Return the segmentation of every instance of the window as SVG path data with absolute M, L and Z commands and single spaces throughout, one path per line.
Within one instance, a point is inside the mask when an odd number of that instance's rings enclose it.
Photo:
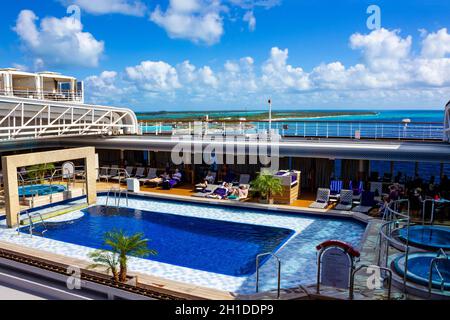
M 394 162 L 394 168 L 393 173 L 394 177 L 397 176 L 398 172 L 401 172 L 403 178 L 405 177 L 414 178 L 415 174 L 415 162 L 402 162 L 398 161 L 400 162 Z
M 379 177 L 383 177 L 385 173 L 390 173 L 390 161 L 383 161 L 375 160 L 371 160 L 370 163 L 370 171 L 373 172 L 378 172 Z
M 440 163 L 419 163 L 418 166 L 418 174 L 422 179 L 425 183 L 429 181 L 431 176 L 435 176 L 435 183 L 439 183 L 440 181 Z
M 342 160 L 340 159 L 335 159 L 334 164 L 334 178 L 339 179 L 343 178 L 342 177 Z

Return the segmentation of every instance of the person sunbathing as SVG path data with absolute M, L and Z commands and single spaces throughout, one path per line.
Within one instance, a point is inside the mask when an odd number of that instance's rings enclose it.
M 233 200 L 239 200 L 244 199 L 248 197 L 248 189 L 245 185 L 241 185 L 237 188 L 233 188 L 233 189 L 230 194 L 229 193 L 228 199 Z
M 170 189 L 172 188 L 181 182 L 182 176 L 181 172 L 177 169 L 175 169 L 175 173 L 171 175 L 173 176 L 172 177 L 164 180 L 162 184 L 163 185 L 163 189 Z
M 209 195 L 207 195 L 208 198 L 223 199 L 227 198 L 230 192 L 230 190 L 226 183 L 223 183 L 222 185 L 218 187 Z
M 166 180 L 170 178 L 170 175 L 166 172 L 165 172 L 158 177 L 148 180 L 147 183 L 153 184 L 155 185 L 159 185 L 165 181 Z

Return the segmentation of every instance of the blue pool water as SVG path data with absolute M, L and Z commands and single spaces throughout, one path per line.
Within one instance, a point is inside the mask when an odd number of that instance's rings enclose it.
M 433 250 L 437 250 L 441 248 L 446 250 L 450 249 L 450 227 L 438 226 L 412 226 L 409 230 L 409 242 L 414 245 L 418 245 L 418 246 Z M 405 240 L 407 235 L 407 229 L 401 229 L 399 234 L 401 239 Z
M 146 257 L 152 260 L 200 270 L 235 276 L 245 276 L 255 272 L 255 258 L 257 254 L 276 250 L 293 235 L 294 231 L 288 229 L 192 217 L 155 212 L 145 211 L 126 208 L 107 208 L 103 206 L 94 206 L 84 210 L 85 216 L 81 219 L 71 224 L 65 224 L 52 227 L 45 233 L 45 237 L 70 243 L 96 248 L 106 248 L 103 243 L 103 235 L 105 231 L 116 229 L 122 229 L 128 234 L 142 232 L 149 240 L 149 247 L 158 251 L 158 255 Z
M 432 259 L 436 257 L 436 253 L 410 253 L 408 261 L 408 269 L 407 278 L 412 281 L 421 285 L 428 286 L 429 280 L 429 270 Z M 450 259 L 438 261 L 438 267 L 441 274 L 444 279 L 444 290 L 450 290 Z M 402 255 L 394 260 L 394 266 L 397 273 L 404 276 L 404 261 L 406 256 Z M 434 271 L 432 275 L 432 287 L 439 289 L 441 288 L 441 280 L 436 271 Z
M 54 193 L 62 192 L 66 190 L 66 187 L 62 185 L 50 185 L 41 184 L 37 185 L 33 185 L 21 186 L 19 188 L 19 197 L 24 197 L 22 196 L 28 197 L 35 196 L 46 195 Z

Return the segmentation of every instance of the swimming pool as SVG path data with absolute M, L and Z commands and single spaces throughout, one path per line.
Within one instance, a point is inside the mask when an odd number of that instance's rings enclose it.
M 40 184 L 36 184 L 34 185 L 20 186 L 19 189 L 18 194 L 19 192 L 19 197 L 24 197 L 22 196 L 28 197 L 46 195 L 65 191 L 66 187 L 62 185 L 54 185 Z
M 408 264 L 407 279 L 424 286 L 429 286 L 429 279 L 430 265 L 432 261 L 437 255 L 436 253 L 409 253 Z M 450 290 L 450 259 L 440 260 L 438 267 L 441 274 L 444 279 L 444 290 Z M 393 262 L 396 272 L 402 276 L 404 275 L 404 271 L 405 255 L 401 255 L 394 260 Z M 436 271 L 434 270 L 432 277 L 432 288 L 441 289 L 441 280 Z
M 119 208 L 100 206 L 94 206 L 83 210 L 84 217 L 70 224 L 60 224 L 48 228 L 45 237 L 57 240 L 95 248 L 109 249 L 103 245 L 103 236 L 105 231 L 120 229 L 131 235 L 141 231 L 149 241 L 149 247 L 158 251 L 157 256 L 147 256 L 148 259 L 185 267 L 234 276 L 245 276 L 255 272 L 255 256 L 261 253 L 274 252 L 296 232 L 288 229 L 200 218 L 183 216 L 125 208 Z
M 409 227 L 409 240 L 410 244 L 415 245 L 422 248 L 433 250 L 437 250 L 441 248 L 446 250 L 450 249 L 450 227 L 440 226 L 425 226 L 417 225 Z M 399 237 L 404 241 L 406 240 L 407 230 L 404 228 L 399 231 Z
M 128 220 L 131 228 L 137 226 L 144 215 L 159 213 L 173 215 L 180 219 L 187 217 L 213 220 L 214 223 L 227 222 L 292 230 L 296 232 L 286 241 L 280 242 L 280 246 L 273 249 L 282 262 L 281 288 L 288 288 L 315 283 L 317 274 L 316 251 L 315 246 L 326 240 L 333 239 L 344 241 L 359 249 L 367 224 L 349 217 L 333 217 L 322 214 L 313 214 L 289 211 L 284 212 L 273 210 L 251 208 L 247 203 L 240 206 L 226 206 L 223 201 L 216 204 L 164 199 L 140 195 L 129 195 L 128 208 L 139 211 L 134 218 Z M 165 249 L 159 249 L 159 255 L 145 259 L 129 257 L 129 272 L 137 272 L 193 285 L 242 294 L 251 294 L 255 292 L 255 273 L 239 276 L 210 271 L 195 266 L 199 262 L 191 261 L 190 267 L 178 264 L 173 260 L 159 261 L 155 259 L 162 259 Z M 70 240 L 58 240 L 50 237 L 52 230 L 45 233 L 45 238 L 37 235 L 30 238 L 25 229 L 23 236 L 17 237 L 13 229 L 0 234 L 0 241 L 6 241 L 59 255 L 81 260 L 90 261 L 89 254 L 96 248 L 83 244 L 76 244 Z M 262 265 L 260 271 L 260 287 L 262 291 L 276 288 L 277 281 L 275 261 L 272 257 Z M 241 243 L 235 242 L 229 247 L 232 252 L 223 253 L 221 259 L 214 260 L 215 264 L 230 265 L 219 267 L 223 270 L 232 269 L 234 254 L 239 254 Z M 164 235 L 156 237 L 153 233 L 150 237 L 149 248 L 156 248 L 156 241 L 165 241 L 165 245 L 171 246 Z M 92 231 L 101 235 L 106 231 L 111 231 L 106 227 L 92 225 Z M 106 194 L 99 193 L 96 206 L 104 206 L 106 202 Z M 189 246 L 189 232 L 183 232 L 182 239 Z M 80 199 L 64 205 L 76 205 L 84 203 L 85 199 Z M 242 263 L 238 273 L 243 274 L 249 272 Z M 220 241 L 215 241 L 215 246 L 209 247 L 220 251 Z M 49 212 L 54 211 L 54 207 L 47 207 L 38 211 Z M 207 238 L 209 242 L 226 236 L 216 233 L 217 238 Z M 83 234 L 75 229 L 71 232 L 80 238 Z M 74 222 L 73 226 L 84 222 L 82 217 L 78 222 Z M 248 258 L 254 265 L 256 256 L 251 259 L 249 253 Z M 199 259 L 201 257 L 191 255 L 191 260 Z M 124 199 L 120 205 L 126 205 Z M 167 259 L 178 259 L 176 256 Z M 199 227 L 200 232 L 206 231 Z M 214 270 L 219 270 L 217 265 Z

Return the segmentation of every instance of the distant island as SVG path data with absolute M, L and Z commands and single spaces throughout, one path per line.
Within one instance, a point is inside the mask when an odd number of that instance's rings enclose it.
M 219 111 L 195 111 L 191 112 L 181 111 L 168 111 L 146 112 L 136 112 L 138 120 L 143 121 L 161 122 L 174 121 L 194 121 L 205 120 L 207 115 L 209 121 L 232 121 L 237 120 L 258 121 L 263 121 L 268 119 L 269 115 L 267 111 Z M 348 116 L 358 116 L 377 115 L 377 112 L 371 111 L 272 111 L 272 120 L 279 121 L 292 119 L 313 118 Z

